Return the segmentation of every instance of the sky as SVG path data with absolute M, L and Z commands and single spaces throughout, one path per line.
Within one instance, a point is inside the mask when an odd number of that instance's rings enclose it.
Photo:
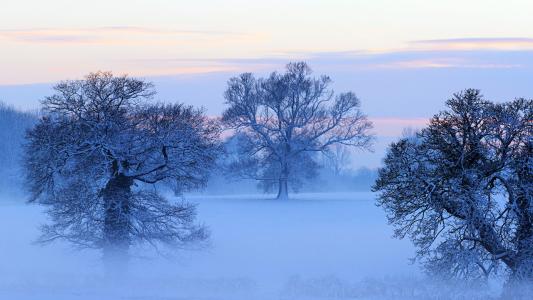
M 184 102 L 205 107 L 210 115 L 219 115 L 224 109 L 223 91 L 229 78 L 243 72 L 253 72 L 263 75 L 282 69 L 289 61 L 306 60 L 317 74 L 328 74 L 334 80 L 333 87 L 339 91 L 353 91 L 361 98 L 362 108 L 375 123 L 382 147 L 393 137 L 399 136 L 404 127 L 421 127 L 435 113 L 444 108 L 443 102 L 454 93 L 466 88 L 479 88 L 489 100 L 504 101 L 519 97 L 533 98 L 531 83 L 533 72 L 533 2 L 520 0 L 496 1 L 492 0 L 446 1 L 411 0 L 292 0 L 247 1 L 241 0 L 198 0 L 194 1 L 160 0 L 93 0 L 89 1 L 57 0 L 0 0 L 0 100 L 21 109 L 35 109 L 43 97 L 50 94 L 52 84 L 60 80 L 81 78 L 90 71 L 105 70 L 145 78 L 155 83 L 161 99 Z M 379 164 L 378 154 L 370 165 Z
M 43 82 L 79 77 L 96 69 L 106 69 L 138 75 L 163 75 L 231 71 L 239 69 L 231 60 L 277 58 L 285 59 L 308 58 L 320 53 L 349 52 L 370 55 L 408 51 L 427 51 L 488 50 L 505 51 L 532 50 L 533 1 L 511 1 L 477 0 L 462 1 L 392 0 L 287 0 L 252 1 L 238 0 L 201 0 L 193 1 L 161 0 L 99 0 L 83 1 L 61 0 L 1 0 L 0 25 L 1 67 L 0 84 L 13 84 Z M 392 63 L 374 62 L 369 68 L 389 67 L 400 68 L 442 67 L 454 65 L 460 62 L 441 59 L 422 58 Z M 503 65 L 484 62 L 485 67 Z

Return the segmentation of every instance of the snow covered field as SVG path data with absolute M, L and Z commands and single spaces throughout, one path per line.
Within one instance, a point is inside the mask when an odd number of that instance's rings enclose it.
M 264 195 L 232 196 L 216 196 L 188 195 L 186 199 L 198 204 L 198 220 L 209 226 L 211 231 L 210 247 L 200 251 L 181 251 L 168 258 L 144 254 L 137 250 L 128 270 L 129 276 L 120 282 L 105 280 L 98 251 L 76 251 L 66 244 L 58 243 L 45 247 L 32 244 L 39 234 L 38 228 L 45 220 L 41 207 L 3 198 L 0 204 L 0 299 L 195 299 L 247 300 L 256 299 L 473 299 L 486 299 L 482 294 L 474 295 L 463 287 L 454 287 L 463 291 L 460 296 L 451 289 L 432 289 L 431 285 L 422 280 L 422 273 L 417 265 L 411 265 L 408 259 L 414 255 L 414 248 L 408 240 L 392 239 L 392 227 L 388 226 L 382 209 L 375 206 L 373 193 L 331 194 L 300 194 L 285 202 L 273 200 Z

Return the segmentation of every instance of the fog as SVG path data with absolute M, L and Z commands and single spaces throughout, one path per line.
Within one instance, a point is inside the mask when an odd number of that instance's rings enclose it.
M 472 284 L 447 284 L 445 288 L 425 277 L 418 266 L 409 262 L 415 250 L 409 241 L 390 238 L 393 230 L 387 225 L 383 211 L 374 205 L 373 194 L 368 192 L 319 194 L 295 194 L 289 202 L 282 203 L 272 200 L 273 196 L 261 194 L 234 196 L 187 195 L 187 199 L 198 205 L 199 220 L 209 226 L 211 231 L 210 245 L 203 249 L 174 251 L 163 256 L 156 253 L 151 248 L 133 249 L 128 270 L 119 278 L 109 277 L 104 270 L 99 252 L 95 250 L 78 251 L 62 241 L 45 247 L 32 243 L 39 234 L 39 225 L 46 221 L 41 206 L 23 204 L 22 199 L 2 198 L 0 204 L 0 233 L 2 240 L 0 247 L 0 298 L 5 299 L 423 299 L 490 299 L 489 295 L 498 293 L 501 284 L 495 281 L 481 288 Z

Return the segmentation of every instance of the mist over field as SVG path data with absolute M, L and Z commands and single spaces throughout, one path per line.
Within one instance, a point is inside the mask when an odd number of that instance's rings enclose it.
M 386 223 L 383 212 L 375 206 L 371 192 L 354 193 L 321 193 L 296 195 L 291 203 L 278 203 L 269 195 L 206 196 L 192 195 L 186 198 L 198 205 L 199 220 L 209 226 L 212 232 L 209 246 L 201 250 L 177 251 L 161 258 L 151 248 L 135 249 L 127 271 L 121 279 L 106 277 L 99 252 L 92 250 L 76 251 L 69 245 L 61 242 L 46 246 L 31 244 L 39 234 L 38 226 L 46 221 L 41 209 L 34 205 L 27 206 L 19 199 L 2 198 L 0 217 L 3 225 L 0 232 L 2 236 L 0 266 L 2 270 L 0 296 L 5 299 L 253 299 L 488 299 L 491 289 L 499 291 L 499 284 L 491 288 L 470 285 L 444 284 L 428 281 L 417 266 L 409 263 L 414 251 L 409 241 L 392 239 L 392 230 Z

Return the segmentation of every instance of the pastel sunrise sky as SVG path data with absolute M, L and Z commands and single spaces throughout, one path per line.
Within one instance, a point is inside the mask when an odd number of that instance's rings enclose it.
M 281 69 L 289 61 L 306 60 L 317 74 L 329 74 L 334 81 L 334 88 L 339 91 L 352 90 L 360 97 L 364 110 L 375 123 L 378 137 L 375 154 L 369 155 L 361 165 L 374 166 L 379 164 L 384 147 L 406 127 L 420 127 L 435 113 L 444 108 L 444 101 L 454 93 L 466 88 L 479 88 L 488 99 L 500 101 L 521 97 L 533 98 L 533 2 L 524 0 L 462 0 L 433 1 L 423 0 L 294 0 L 278 1 L 210 0 L 182 1 L 160 0 L 94 0 L 90 1 L 56 0 L 0 0 L 0 100 L 21 109 L 36 109 L 43 97 L 51 93 L 51 85 L 60 80 L 81 78 L 90 71 L 109 70 L 117 74 L 125 73 L 154 81 L 159 92 L 158 98 L 167 101 L 181 101 L 205 107 L 210 115 L 219 115 L 224 108 L 223 92 L 228 78 L 242 72 L 266 73 Z

